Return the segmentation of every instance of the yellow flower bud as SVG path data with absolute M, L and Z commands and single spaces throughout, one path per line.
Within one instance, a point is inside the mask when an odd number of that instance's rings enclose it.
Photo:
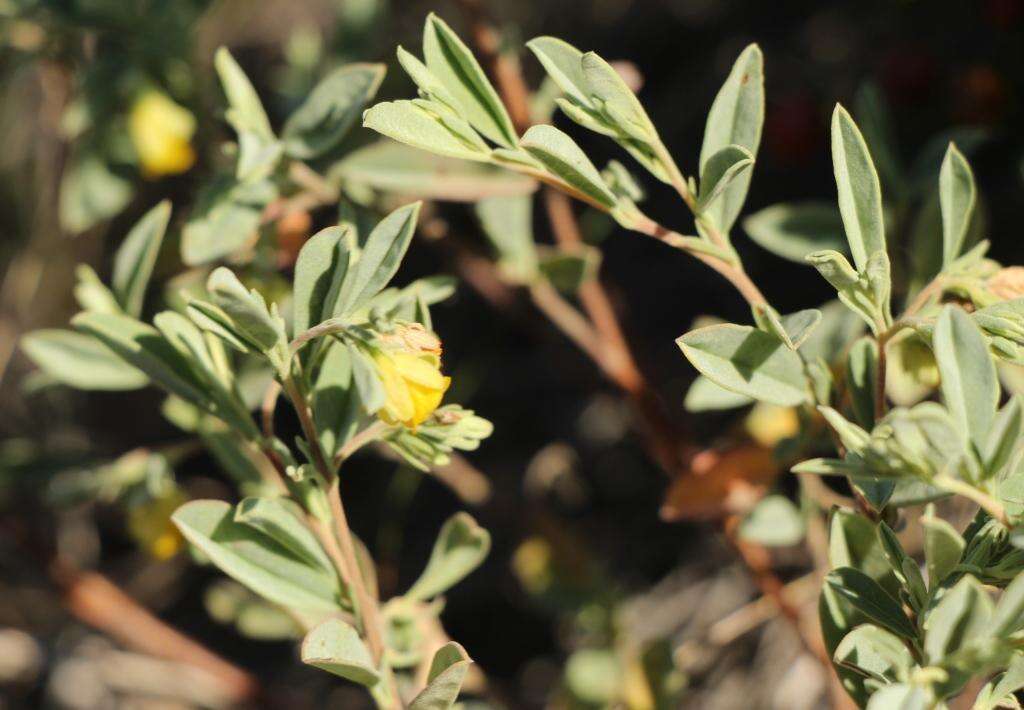
M 381 351 L 375 357 L 378 372 L 382 380 L 386 395 L 385 405 L 377 414 L 388 424 L 401 424 L 414 430 L 427 419 L 441 403 L 442 398 L 450 383 L 450 378 L 441 374 L 439 357 L 429 355 L 422 355 L 404 351 L 387 352 Z
M 153 90 L 147 90 L 132 105 L 129 116 L 129 132 L 145 176 L 153 178 L 184 172 L 194 164 L 196 156 L 190 142 L 196 128 L 195 118 L 188 110 L 177 104 L 163 93 Z
M 173 556 L 182 548 L 183 538 L 171 519 L 172 514 L 187 500 L 181 491 L 173 487 L 167 493 L 131 508 L 128 513 L 128 531 L 140 546 L 153 557 L 159 560 L 167 559 Z

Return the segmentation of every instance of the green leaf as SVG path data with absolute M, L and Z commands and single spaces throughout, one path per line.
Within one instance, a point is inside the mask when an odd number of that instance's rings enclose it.
M 532 200 L 530 196 L 518 196 L 514 197 L 494 197 L 479 201 L 474 208 L 485 234 L 497 253 L 499 269 L 506 278 L 516 283 L 528 284 L 536 278 L 539 269 L 537 251 L 534 241 L 532 221 Z
M 426 600 L 444 592 L 465 577 L 483 562 L 490 549 L 491 540 L 488 532 L 479 526 L 473 518 L 466 513 L 457 513 L 443 525 L 426 567 L 418 579 L 404 596 L 411 598 Z
M 397 271 L 409 245 L 416 227 L 421 203 L 417 202 L 397 208 L 377 224 L 368 236 L 356 262 L 344 279 L 333 314 L 337 317 L 348 315 L 365 304 L 386 286 Z
M 491 159 L 485 145 L 467 141 L 465 131 L 470 130 L 469 125 L 455 117 L 449 117 L 447 124 L 439 115 L 411 101 L 404 100 L 380 103 L 367 110 L 363 116 L 363 126 L 374 130 L 383 135 L 410 146 L 448 157 L 487 162 Z
M 525 44 L 535 55 L 556 85 L 576 103 L 592 110 L 594 107 L 584 77 L 582 65 L 583 53 L 568 43 L 558 38 L 547 36 L 541 36 L 531 40 Z
M 868 624 L 864 624 L 855 628 L 846 635 L 833 654 L 833 658 L 836 663 L 871 678 L 887 683 L 908 679 L 915 662 L 903 640 L 880 627 Z
M 954 570 L 959 563 L 965 547 L 965 542 L 959 533 L 945 520 L 935 517 L 933 506 L 929 506 L 925 515 L 920 518 L 924 535 L 924 548 L 929 587 L 933 589 L 938 587 Z
M 352 381 L 359 399 L 365 412 L 372 414 L 384 406 L 386 399 L 386 393 L 375 363 L 370 355 L 363 349 L 351 343 L 345 343 L 350 358 L 352 371 Z
M 1014 460 L 1019 448 L 1022 431 L 1024 427 L 1024 412 L 1020 398 L 1015 396 L 1011 398 L 1003 408 L 997 414 L 985 448 L 981 453 L 986 475 L 991 476 L 999 475 L 1009 463 Z
M 984 686 L 973 705 L 971 710 L 996 710 L 1000 708 L 1012 708 L 1020 705 L 1014 694 L 1024 687 L 1024 654 L 1017 653 L 1013 657 L 1006 671 L 995 679 Z
M 950 143 L 942 164 L 939 181 L 939 191 L 943 230 L 943 267 L 949 266 L 960 254 L 966 239 L 976 201 L 976 190 L 973 173 L 966 159 L 954 143 Z
M 215 54 L 214 64 L 230 107 L 229 111 L 233 114 L 230 120 L 265 138 L 272 139 L 273 135 L 269 120 L 258 96 L 250 81 L 226 47 L 219 47 Z
M 545 279 L 562 292 L 568 294 L 575 294 L 585 282 L 592 280 L 596 277 L 600 267 L 601 253 L 597 248 L 584 244 L 575 246 L 570 249 L 556 249 L 543 245 L 538 247 L 539 269 Z
M 307 98 L 291 115 L 282 129 L 282 134 L 285 150 L 289 155 L 301 159 L 308 159 L 323 154 L 337 145 L 360 116 L 365 106 L 375 95 L 386 72 L 386 67 L 381 64 L 356 63 L 339 67 L 330 73 L 315 86 Z
M 312 395 L 312 405 L 314 418 L 324 451 L 331 457 L 355 434 L 362 416 L 359 394 L 354 386 L 352 359 L 348 347 L 337 341 L 328 345 L 317 373 Z M 382 388 L 378 385 L 378 389 L 382 395 Z
M 340 619 L 332 618 L 324 621 L 309 631 L 303 640 L 301 651 L 302 662 L 367 687 L 371 687 L 377 684 L 381 677 L 379 672 L 375 667 L 370 653 L 354 628 Z
M 239 153 L 236 176 L 240 181 L 248 182 L 261 180 L 269 176 L 276 166 L 283 152 L 283 146 L 277 141 L 258 95 L 244 72 L 225 47 L 220 47 L 215 54 L 214 63 L 229 105 L 224 116 L 238 134 Z
M 1007 586 L 995 607 L 992 618 L 992 635 L 1000 637 L 1006 637 L 1024 628 L 1024 571 L 1015 577 Z
M 867 710 L 931 710 L 936 706 L 933 694 L 928 688 L 904 683 L 885 685 L 871 696 L 870 702 L 867 703 Z
M 222 501 L 198 500 L 185 504 L 174 513 L 172 520 L 187 540 L 201 550 L 222 571 L 268 600 L 290 608 L 319 613 L 339 612 L 341 592 L 337 575 L 308 565 L 283 546 L 251 527 L 235 522 L 232 506 Z
M 970 642 L 990 636 L 993 607 L 991 600 L 978 581 L 966 574 L 957 584 L 943 594 L 937 605 L 930 610 L 924 622 L 924 649 L 930 663 L 936 664 L 949 655 L 961 649 Z
M 65 169 L 61 179 L 58 211 L 61 227 L 74 234 L 80 233 L 121 212 L 131 200 L 134 191 L 131 182 L 112 171 L 102 159 L 94 155 L 85 155 L 74 158 Z
M 777 338 L 753 327 L 730 324 L 720 324 L 697 329 L 682 336 L 676 341 L 686 357 L 700 372 L 725 389 L 757 399 L 785 406 L 794 406 L 807 402 L 808 394 L 801 357 Z
M 883 520 L 878 524 L 877 532 L 882 549 L 896 577 L 903 587 L 906 593 L 905 597 L 915 611 L 921 611 L 926 605 L 928 600 L 927 589 L 919 568 L 915 560 L 907 555 L 894 532 Z
M 878 352 L 877 342 L 873 338 L 861 337 L 851 347 L 847 359 L 846 382 L 855 421 L 862 427 L 869 430 L 874 426 Z
M 723 196 L 730 185 L 752 167 L 754 160 L 753 155 L 745 147 L 734 145 L 729 145 L 722 148 L 713 154 L 702 164 L 700 178 L 700 187 L 697 203 L 697 212 L 702 213 L 707 212 L 719 198 Z
M 333 565 L 317 539 L 304 522 L 302 511 L 296 503 L 287 498 L 249 497 L 239 502 L 235 509 L 234 522 L 249 526 L 274 540 L 300 560 L 329 574 L 333 569 Z
M 243 250 L 256 242 L 263 210 L 277 195 L 276 187 L 268 181 L 260 181 L 252 183 L 240 183 L 231 178 L 222 177 L 203 188 L 182 231 L 181 254 L 183 262 L 190 267 L 208 263 Z
M 149 379 L 144 373 L 126 362 L 102 342 L 91 336 L 67 330 L 53 329 L 32 331 L 21 338 L 20 345 L 25 354 L 43 371 L 58 381 L 78 389 L 118 391 L 141 388 L 149 383 Z
M 739 535 L 744 539 L 769 547 L 791 546 L 801 542 L 805 533 L 805 523 L 800 510 L 785 496 L 771 495 L 762 499 L 741 522 L 738 529 Z
M 163 240 L 171 214 L 171 203 L 166 199 L 144 215 L 129 233 L 115 255 L 112 278 L 112 288 L 120 304 L 127 314 L 136 317 L 141 314 L 145 292 Z
M 300 251 L 295 266 L 293 293 L 293 331 L 296 336 L 332 316 L 341 285 L 347 275 L 352 255 L 349 243 L 347 227 L 335 226 L 326 228 L 309 238 Z
M 747 396 L 725 389 L 703 375 L 699 375 L 694 381 L 687 392 L 684 402 L 684 408 L 688 411 L 694 413 L 732 409 L 751 404 L 756 401 Z
M 441 83 L 457 103 L 460 114 L 475 128 L 492 141 L 506 148 L 512 148 L 516 143 L 517 137 L 510 118 L 498 95 L 470 50 L 442 19 L 432 13 L 427 18 L 424 28 L 423 49 L 426 66 Z
M 75 268 L 76 283 L 73 290 L 75 299 L 83 311 L 124 315 L 124 312 L 111 291 L 100 279 L 92 267 L 81 262 Z
M 845 108 L 837 104 L 832 119 L 832 155 L 839 198 L 839 206 L 846 235 L 855 264 L 860 271 L 866 268 L 868 257 L 879 251 L 885 252 L 886 247 L 880 184 L 867 146 L 858 128 Z
M 71 320 L 75 328 L 96 338 L 121 358 L 150 377 L 154 382 L 172 393 L 194 403 L 203 404 L 209 402 L 203 391 L 203 385 L 195 379 L 188 362 L 153 328 L 127 316 L 101 313 L 80 313 Z
M 869 519 L 852 511 L 843 509 L 835 509 L 831 516 L 829 532 L 829 560 L 832 567 L 852 567 L 869 576 L 877 582 L 892 595 L 898 594 L 899 584 L 889 563 L 876 531 L 876 527 Z
M 592 162 L 569 136 L 555 127 L 547 125 L 537 125 L 530 128 L 520 141 L 521 147 L 542 164 L 548 171 L 591 200 L 607 208 L 613 207 L 616 202 L 616 197 L 607 186 Z
M 917 635 L 916 630 L 904 613 L 899 603 L 891 596 L 873 579 L 859 570 L 851 567 L 841 567 L 831 571 L 826 577 L 825 582 L 838 596 L 846 600 L 856 609 L 870 618 L 881 626 L 898 635 L 910 639 L 915 639 Z
M 955 306 L 947 305 L 937 320 L 933 335 L 933 348 L 941 376 L 941 388 L 945 404 L 962 430 L 968 434 L 978 452 L 984 451 L 995 416 L 1000 391 L 996 371 L 984 335 L 969 315 Z
M 593 106 L 614 126 L 625 135 L 644 143 L 657 139 L 657 132 L 639 101 L 614 68 L 594 52 L 586 52 L 580 59 L 581 73 Z
M 828 250 L 842 252 L 847 250 L 841 215 L 834 205 L 821 202 L 797 202 L 772 205 L 744 218 L 741 225 L 753 241 L 763 248 L 782 258 L 803 263 L 807 255 L 814 252 Z
M 462 646 L 454 642 L 449 642 L 436 652 L 431 663 L 427 681 L 427 687 L 416 696 L 408 706 L 409 710 L 449 710 L 455 704 L 468 668 L 472 661 Z
M 717 95 L 708 114 L 699 161 L 701 176 L 705 173 L 712 155 L 729 145 L 736 145 L 749 151 L 752 160 L 757 156 L 764 119 L 764 89 L 763 56 L 760 48 L 752 43 L 742 51 Z M 741 210 L 748 191 L 751 174 L 748 170 L 731 182 L 722 198 L 709 208 L 706 214 L 724 234 L 729 232 Z
M 380 140 L 350 153 L 329 170 L 328 177 L 332 182 L 390 193 L 412 199 L 429 199 L 462 202 L 473 202 L 494 197 L 509 197 L 532 194 L 537 188 L 537 182 L 530 177 L 493 165 L 456 159 L 430 153 L 388 140 Z
M 246 290 L 233 272 L 225 267 L 218 267 L 211 274 L 207 282 L 207 289 L 228 318 L 234 331 L 240 335 L 254 348 L 265 353 L 287 346 L 283 320 L 268 310 L 265 302 L 260 294 L 254 290 Z

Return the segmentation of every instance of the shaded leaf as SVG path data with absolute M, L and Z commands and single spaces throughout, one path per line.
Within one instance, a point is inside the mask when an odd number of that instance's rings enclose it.
M 489 533 L 478 525 L 468 513 L 457 513 L 445 523 L 440 532 L 426 567 L 418 579 L 404 596 L 425 600 L 442 593 L 462 579 L 483 562 L 489 551 L 491 541 Z
M 136 223 L 115 254 L 112 278 L 112 288 L 121 306 L 127 314 L 137 317 L 141 314 L 145 292 L 163 240 L 171 214 L 171 203 L 165 200 L 149 211 Z
M 808 397 L 807 385 L 800 356 L 775 337 L 756 328 L 731 324 L 720 324 L 694 330 L 682 336 L 676 341 L 685 355 L 700 372 L 724 388 L 753 398 L 787 406 L 793 406 L 806 402 Z
M 86 390 L 130 390 L 143 387 L 149 383 L 149 379 L 143 372 L 129 364 L 96 338 L 69 330 L 45 329 L 31 332 L 22 337 L 20 343 L 22 350 L 39 368 L 58 381 L 76 388 Z
M 330 618 L 315 627 L 304 637 L 301 649 L 301 658 L 303 663 L 311 665 L 367 687 L 375 685 L 380 679 L 380 674 L 375 667 L 369 651 L 353 627 L 340 619 Z

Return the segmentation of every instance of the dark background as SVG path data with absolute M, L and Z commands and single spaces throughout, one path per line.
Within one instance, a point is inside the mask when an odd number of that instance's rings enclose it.
M 581 49 L 633 62 L 645 78 L 639 96 L 684 173 L 694 172 L 707 109 L 735 57 L 748 42 L 758 41 L 765 54 L 767 107 L 763 140 L 745 212 L 794 199 L 834 199 L 827 124 L 836 100 L 848 105 L 861 82 L 875 80 L 891 105 L 901 156 L 908 165 L 934 136 L 953 126 L 982 126 L 988 137 L 970 156 L 984 200 L 994 256 L 1007 264 L 1021 261 L 1022 83 L 1024 79 L 1024 4 L 1018 0 L 966 2 L 773 2 L 706 0 L 559 2 L 487 2 L 513 46 L 541 33 L 560 36 Z M 511 706 L 539 706 L 552 683 L 551 672 L 579 639 L 571 630 L 576 601 L 538 599 L 524 592 L 509 564 L 518 545 L 533 534 L 561 538 L 591 573 L 579 594 L 589 599 L 639 593 L 682 567 L 713 576 L 733 563 L 713 523 L 662 523 L 657 514 L 668 480 L 643 453 L 620 395 L 597 369 L 521 298 L 510 312 L 497 312 L 465 285 L 450 303 L 435 308 L 435 328 L 445 339 L 445 364 L 454 380 L 452 396 L 495 422 L 495 434 L 469 458 L 494 486 L 491 500 L 472 513 L 494 536 L 494 548 L 485 566 L 450 593 L 443 619 L 450 634 L 464 644 Z M 727 283 L 692 259 L 636 234 L 600 224 L 593 230 L 603 254 L 602 279 L 611 294 L 637 358 L 673 418 L 687 418 L 699 444 L 711 441 L 731 422 L 727 415 L 689 416 L 681 400 L 694 373 L 673 342 L 703 312 L 747 323 L 749 311 Z M 15 351 L 1 374 L 0 437 L 29 446 L 34 454 L 5 464 L 19 476 L 4 496 L 4 517 L 36 508 L 32 482 L 71 460 L 112 458 L 131 448 L 174 440 L 180 435 L 158 415 L 158 393 L 21 395 L 21 381 L 31 366 Z M 39 296 L 27 305 L 8 295 L 19 288 L 9 269 L 46 221 L 45 172 L 30 158 L 0 158 L 0 267 L 6 275 L 3 305 L 5 353 L 21 331 L 64 323 L 72 312 L 70 264 L 87 259 L 107 274 L 105 258 L 119 241 L 102 231 L 52 243 L 51 263 Z M 343 491 L 353 525 L 384 562 L 391 594 L 410 584 L 422 567 L 440 523 L 463 505 L 447 488 L 364 454 L 346 470 Z M 276 127 L 290 106 L 273 79 L 289 28 L 313 20 L 335 50 L 345 35 L 331 2 L 255 3 L 242 12 L 195 4 L 202 25 L 189 40 L 197 66 L 208 71 L 212 40 L 227 41 L 261 92 Z M 159 601 L 160 616 L 275 684 L 324 683 L 320 676 L 295 668 L 292 644 L 252 642 L 210 622 L 201 605 L 202 584 L 216 576 L 211 570 L 184 565 Z M 448 3 L 394 2 L 351 57 L 389 63 L 389 74 L 377 98 L 408 97 L 412 87 L 393 60 L 396 43 L 418 52 L 423 17 L 433 9 L 462 30 L 459 10 Z M 828 300 L 831 290 L 812 270 L 771 255 L 749 241 L 737 226 L 733 238 L 752 277 L 782 313 Z M 0 53 L 8 129 L 0 142 L 9 146 L 32 132 L 34 95 L 18 79 L 32 60 L 8 44 Z M 523 477 L 535 454 L 557 441 L 576 452 L 570 479 L 578 494 L 526 492 Z M 115 509 L 94 511 L 103 545 L 96 564 L 115 579 L 141 564 L 126 541 Z M 3 543 L 0 547 L 0 591 L 19 609 L 27 589 L 46 589 L 43 567 L 25 562 L 21 549 Z M 118 236 L 150 205 L 163 196 L 188 205 L 201 166 L 182 176 L 147 184 L 108 232 Z M 671 189 L 646 178 L 646 210 L 660 221 L 686 233 L 693 223 Z M 418 238 L 398 279 L 451 270 L 450 251 Z M 557 115 L 555 123 L 572 134 L 598 165 L 621 154 L 610 141 L 588 134 Z M 465 206 L 443 206 L 440 213 L 459 236 L 485 250 Z M 218 476 L 211 461 L 198 455 L 177 469 L 179 481 Z M 34 629 L 49 644 L 73 622 L 60 614 Z M 397 515 L 404 533 L 397 557 L 379 523 Z M 228 130 L 210 113 L 200 115 L 202 140 L 224 138 Z M 520 57 L 532 87 L 541 81 L 540 65 L 527 52 Z M 210 29 L 209 15 L 219 11 L 246 22 Z M 42 538 L 54 533 L 42 512 L 30 525 Z M 541 241 L 551 240 L 538 206 L 536 223 Z M 160 42 L 141 29 L 138 37 L 107 41 Z M 12 611 L 6 625 L 37 617 Z M 39 702 L 41 684 L 19 702 Z M 315 215 L 318 227 L 332 219 L 328 209 Z M 278 425 L 286 432 L 295 424 L 282 415 Z M 58 15 L 76 4 L 54 3 Z M 897 237 L 897 254 L 911 248 Z

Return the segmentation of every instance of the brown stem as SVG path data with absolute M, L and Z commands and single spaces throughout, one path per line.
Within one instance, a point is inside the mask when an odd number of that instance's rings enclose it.
M 204 671 L 217 680 L 234 702 L 251 701 L 261 694 L 260 683 L 256 678 L 160 620 L 104 576 L 95 572 L 81 571 L 66 563 L 58 562 L 54 565 L 53 576 L 63 591 L 63 602 L 68 611 L 78 619 L 96 628 L 129 647 L 152 656 L 186 664 Z
M 377 421 L 356 434 L 343 445 L 334 457 L 333 462 L 334 467 L 338 468 L 342 463 L 359 449 L 379 437 L 389 426 L 383 421 Z
M 377 600 L 370 595 L 359 566 L 352 535 L 340 497 L 339 480 L 335 470 L 328 465 L 317 434 L 308 403 L 294 378 L 289 377 L 284 380 L 283 386 L 297 413 L 316 468 L 325 481 L 329 483 L 327 495 L 335 528 L 334 535 L 325 535 L 320 531 L 322 541 L 327 545 L 329 554 L 334 546 L 330 541 L 336 536 L 341 552 L 335 551 L 336 562 L 347 583 L 356 595 L 361 625 L 376 663 L 380 663 L 384 650 Z
M 659 240 L 671 246 L 684 250 L 713 269 L 728 280 L 752 307 L 763 305 L 767 305 L 767 300 L 743 269 L 739 266 L 707 252 L 690 248 L 682 235 L 661 225 L 648 217 L 642 214 L 635 224 L 636 231 Z

